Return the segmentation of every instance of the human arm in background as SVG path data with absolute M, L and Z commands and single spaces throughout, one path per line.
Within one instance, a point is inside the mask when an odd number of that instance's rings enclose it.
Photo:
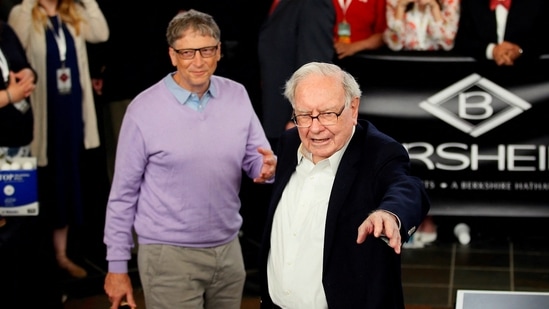
M 10 71 L 9 83 L 5 90 L 0 91 L 4 94 L 0 98 L 0 107 L 4 107 L 8 104 L 12 104 L 20 101 L 30 96 L 35 87 L 34 80 L 34 72 L 30 69 L 24 69 L 17 73 Z M 19 81 L 17 76 L 21 76 L 21 80 L 20 78 Z
M 28 48 L 32 34 L 34 25 L 33 23 L 32 12 L 33 8 L 37 5 L 38 0 L 23 0 L 19 5 L 15 5 L 10 12 L 8 18 L 8 23 L 13 29 L 16 32 L 19 39 L 25 50 Z
M 10 103 L 14 103 L 19 102 L 27 98 L 35 88 L 37 77 L 36 73 L 27 60 L 25 51 L 17 35 L 9 24 L 2 22 L 0 26 L 2 29 L 1 33 L 2 51 L 9 64 L 9 70 L 10 70 L 8 78 L 9 81 L 5 89 L 5 95 L 0 100 L 0 108 Z
M 108 40 L 110 34 L 108 24 L 96 0 L 81 0 L 80 13 L 83 15 L 86 22 L 81 25 L 82 30 L 82 34 L 84 38 L 87 42 L 94 43 L 104 42 Z
M 340 59 L 351 56 L 361 51 L 366 50 L 374 50 L 384 45 L 383 37 L 383 33 L 376 33 L 366 39 L 350 43 L 336 42 L 334 46 L 339 60 Z
M 430 34 L 430 40 L 435 44 L 439 46 L 444 50 L 449 51 L 454 47 L 454 43 L 458 28 L 460 15 L 460 0 L 443 0 L 440 6 L 436 0 L 419 0 L 429 3 L 434 22 L 428 25 L 427 33 Z
M 507 41 L 504 41 L 498 44 L 494 44 L 492 51 L 492 58 L 498 66 L 510 66 L 514 65 L 515 61 L 521 56 L 523 52 L 522 48 L 518 45 Z
M 405 15 L 406 9 L 409 4 L 414 2 L 417 0 L 387 0 L 386 16 L 387 22 L 387 28 L 383 34 L 383 38 L 388 47 L 392 50 L 397 51 L 402 50 L 406 44 L 407 39 L 406 38 L 407 34 L 405 22 L 406 22 Z

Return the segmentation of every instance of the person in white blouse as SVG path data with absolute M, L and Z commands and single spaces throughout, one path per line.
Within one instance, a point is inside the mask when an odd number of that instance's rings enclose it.
M 454 39 L 456 35 L 459 21 L 460 11 L 460 0 L 387 0 L 387 28 L 383 35 L 384 40 L 389 48 L 394 51 L 405 50 L 451 50 L 454 45 Z

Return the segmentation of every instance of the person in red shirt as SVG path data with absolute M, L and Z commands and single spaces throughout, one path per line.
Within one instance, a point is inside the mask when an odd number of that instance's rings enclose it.
M 387 27 L 386 18 L 386 0 L 332 0 L 333 2 L 336 14 L 336 22 L 334 26 L 334 47 L 338 59 L 342 59 L 353 55 L 361 51 L 368 50 L 374 50 L 384 46 L 383 33 Z
M 361 52 L 377 50 L 385 46 L 383 38 L 383 33 L 387 27 L 386 18 L 386 0 L 332 0 L 335 12 L 336 22 L 334 23 L 333 32 L 334 56 L 333 63 L 341 67 L 359 80 L 363 80 L 360 76 L 364 74 L 364 65 L 356 54 Z

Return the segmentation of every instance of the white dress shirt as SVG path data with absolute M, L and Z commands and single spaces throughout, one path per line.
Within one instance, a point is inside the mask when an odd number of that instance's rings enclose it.
M 343 148 L 335 153 L 331 157 L 314 164 L 310 153 L 305 153 L 305 149 L 301 145 L 298 151 L 298 164 L 295 171 L 283 192 L 274 216 L 271 238 L 271 248 L 269 254 L 267 269 L 269 292 L 274 303 L 282 308 L 301 309 L 328 309 L 327 302 L 322 283 L 323 252 L 325 227 L 328 204 L 334 179 L 342 156 L 348 145 L 348 141 Z
M 508 10 L 502 5 L 497 5 L 495 10 L 497 27 L 497 42 L 498 44 L 502 42 L 503 42 L 506 27 L 506 23 L 508 14 Z M 494 43 L 490 43 L 487 48 L 486 51 L 486 55 L 487 59 L 493 60 L 493 49 L 495 48 L 496 44 Z

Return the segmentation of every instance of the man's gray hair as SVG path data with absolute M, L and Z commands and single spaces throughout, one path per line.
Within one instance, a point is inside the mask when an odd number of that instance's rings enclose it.
M 311 62 L 302 66 L 296 71 L 293 74 L 290 79 L 286 81 L 284 92 L 284 96 L 290 101 L 295 110 L 295 92 L 296 88 L 301 81 L 311 75 L 319 75 L 336 78 L 341 84 L 345 93 L 345 107 L 349 107 L 351 102 L 355 98 L 360 98 L 362 94 L 360 87 L 356 80 L 352 75 L 345 71 L 335 64 L 319 62 Z

